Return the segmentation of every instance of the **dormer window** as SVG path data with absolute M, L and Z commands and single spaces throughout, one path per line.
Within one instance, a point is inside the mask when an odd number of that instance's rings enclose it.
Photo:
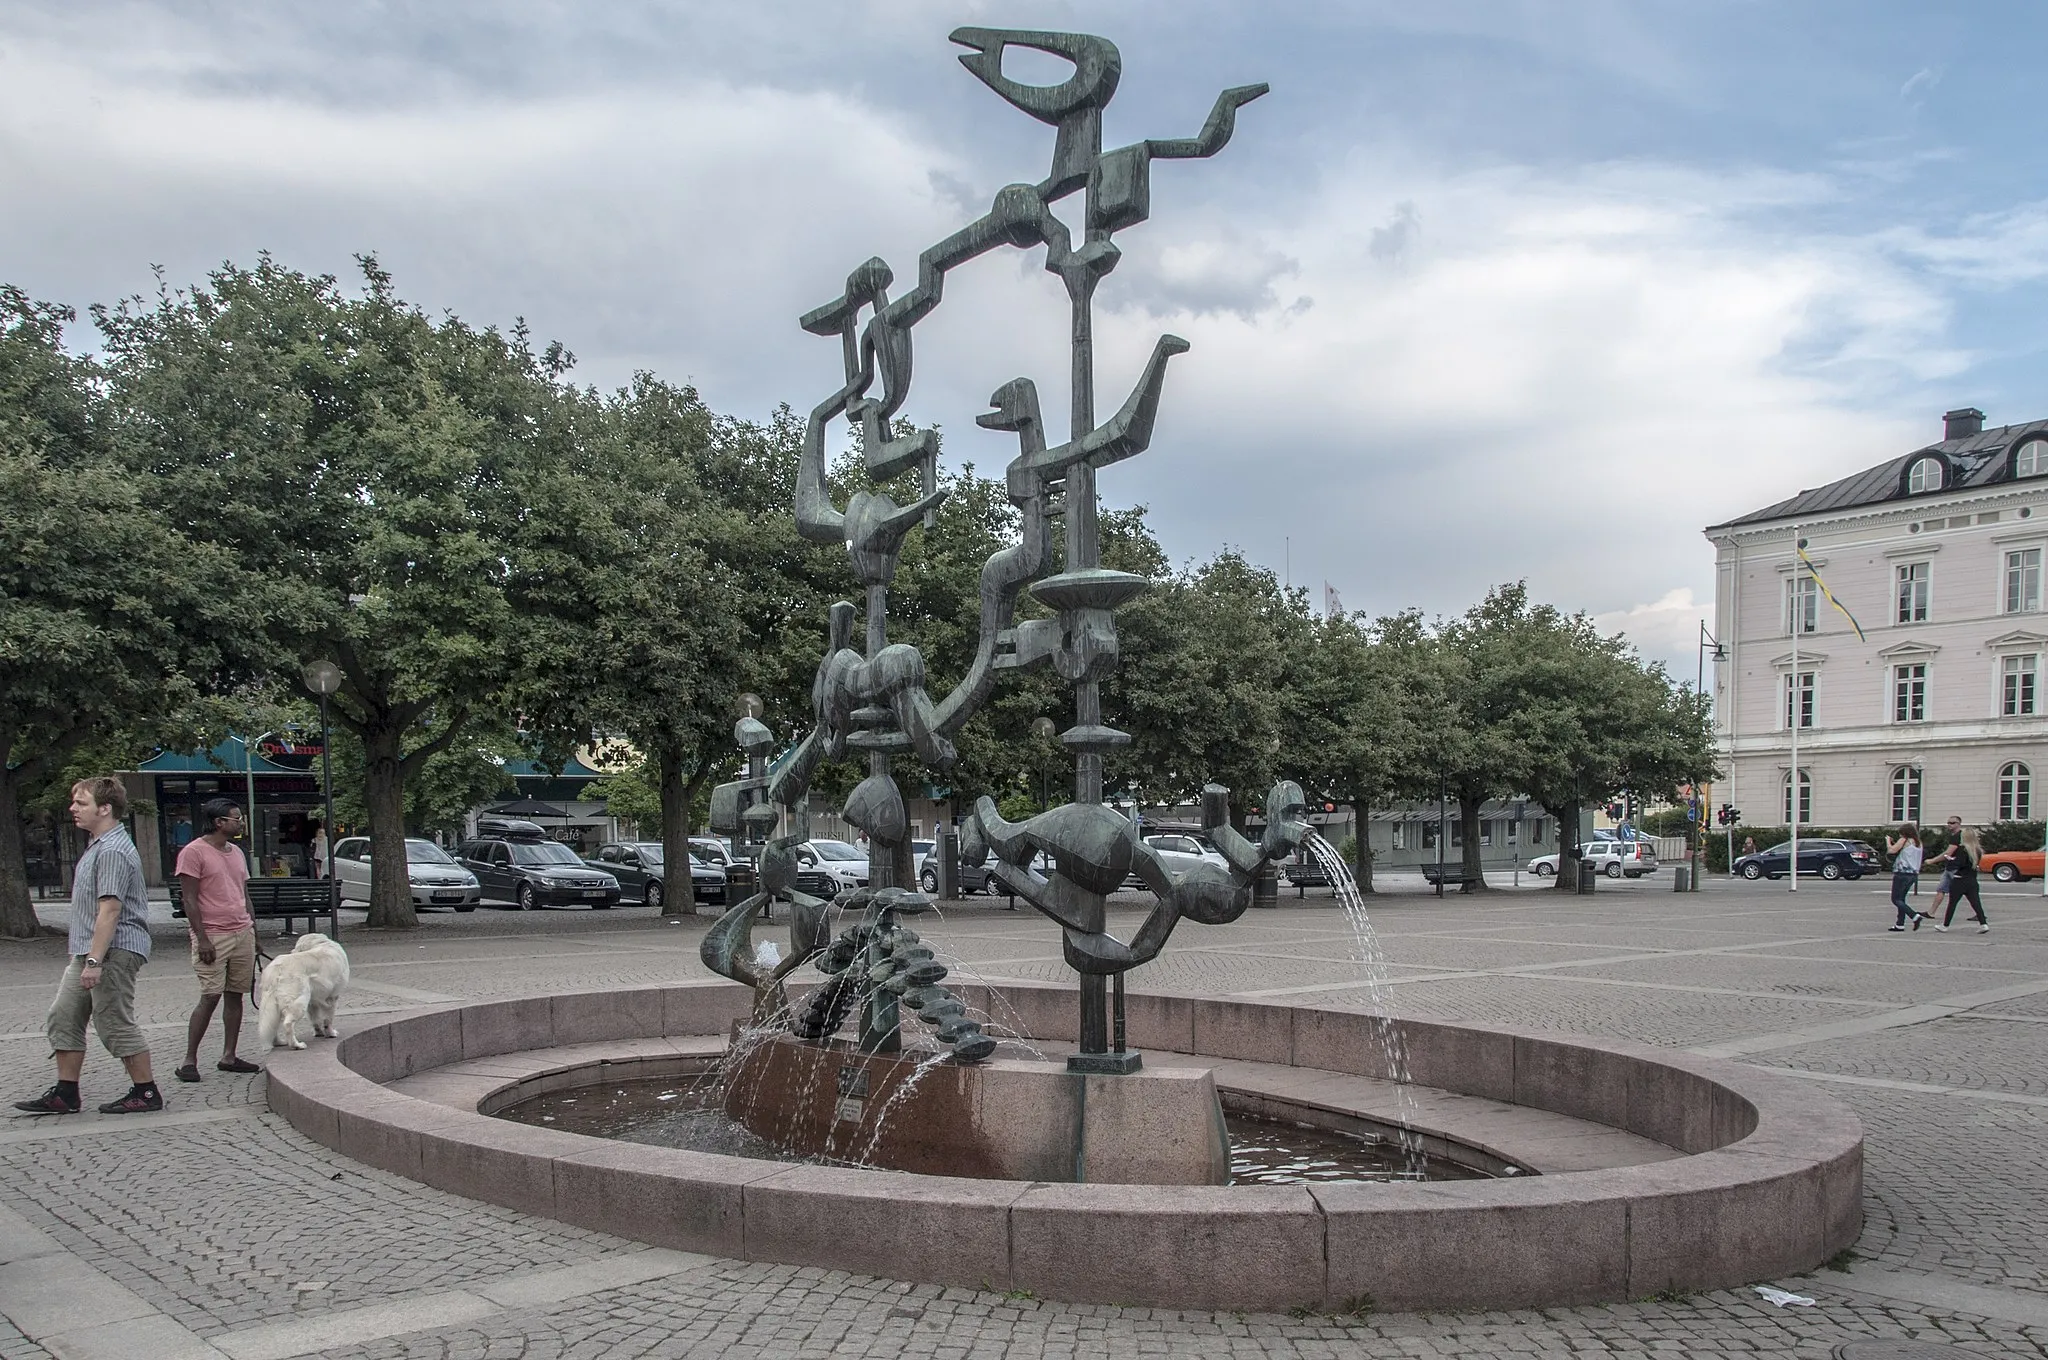
M 1908 473 L 1907 489 L 1910 494 L 1919 494 L 1940 491 L 1943 486 L 1943 466 L 1939 459 L 1923 458 L 1913 464 Z M 2044 447 L 2048 447 L 2048 441 L 2043 441 Z
M 2012 475 L 2015 479 L 2048 474 L 2048 439 L 2036 438 L 2023 443 L 2014 451 Z

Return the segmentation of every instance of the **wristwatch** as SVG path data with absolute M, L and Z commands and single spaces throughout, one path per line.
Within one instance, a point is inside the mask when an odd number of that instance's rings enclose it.
M 103 966 L 103 961 L 90 955 L 84 956 L 84 966 L 98 968 Z

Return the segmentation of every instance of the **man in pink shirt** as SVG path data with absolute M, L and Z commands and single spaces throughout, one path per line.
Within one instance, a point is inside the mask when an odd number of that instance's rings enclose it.
M 228 799 L 214 799 L 203 805 L 198 824 L 206 830 L 181 849 L 175 865 L 191 939 L 193 965 L 201 986 L 201 996 L 188 1022 L 188 1044 L 185 1062 L 174 1073 L 181 1082 L 199 1082 L 198 1050 L 222 997 L 226 996 L 223 1051 L 217 1070 L 249 1074 L 262 1069 L 237 1056 L 244 997 L 253 990 L 256 952 L 254 924 L 245 901 L 249 866 L 240 846 L 230 843 L 244 833 L 242 809 Z

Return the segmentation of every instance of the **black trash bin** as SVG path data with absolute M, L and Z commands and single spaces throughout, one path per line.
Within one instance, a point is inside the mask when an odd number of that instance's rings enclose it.
M 1268 861 L 1263 865 L 1254 881 L 1251 905 L 1255 908 L 1278 908 L 1279 873 L 1276 865 Z
M 1582 857 L 1578 862 L 1578 882 L 1577 891 L 1581 894 L 1590 894 L 1595 892 L 1599 876 L 1597 867 L 1590 859 Z

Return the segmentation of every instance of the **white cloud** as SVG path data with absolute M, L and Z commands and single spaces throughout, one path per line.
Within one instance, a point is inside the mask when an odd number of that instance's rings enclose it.
M 1656 600 L 1592 616 L 1594 624 L 1603 634 L 1624 636 L 1648 659 L 1664 661 L 1676 679 L 1690 681 L 1697 678 L 1700 627 L 1713 613 L 1712 600 L 1697 600 L 1691 587 L 1677 587 Z M 1694 657 L 1693 671 L 1689 671 L 1679 662 L 1687 655 Z
M 1303 125 L 1277 84 L 1217 159 L 1155 168 L 1155 220 L 1122 236 L 1125 260 L 1100 291 L 1098 411 L 1118 405 L 1159 330 L 1187 335 L 1195 349 L 1175 362 L 1152 453 L 1104 474 L 1106 496 L 1145 503 L 1175 557 L 1204 556 L 1229 542 L 1313 585 L 1327 577 L 1353 608 L 1458 611 L 1495 582 L 1526 577 L 1541 599 L 1592 612 L 1689 676 L 1690 618 L 1712 583 L 1703 528 L 1931 439 L 1947 381 L 1975 358 L 1947 340 L 1952 281 L 1995 287 L 2048 275 L 2048 206 L 2028 205 L 1935 230 L 1814 229 L 1844 190 L 1827 176 L 1654 160 L 1533 166 L 1448 161 L 1436 148 Z M 777 399 L 804 406 L 837 383 L 837 348 L 796 331 L 795 316 L 832 296 L 850 268 L 879 253 L 908 281 L 919 250 L 954 229 L 1005 179 L 1039 175 L 1051 136 L 965 81 L 944 85 L 947 22 L 1005 17 L 909 2 L 814 16 L 666 19 L 540 9 L 415 15 L 396 37 L 343 11 L 240 11 L 247 33 L 191 29 L 147 5 L 10 37 L 0 70 L 0 254 L 38 294 L 81 304 L 147 285 L 152 261 L 178 283 L 269 246 L 295 267 L 344 271 L 354 250 L 380 250 L 406 296 L 487 323 L 526 314 L 538 336 L 568 342 L 591 379 L 617 382 L 638 366 L 697 382 L 719 408 L 759 416 Z M 971 426 L 988 392 L 1019 373 L 1037 377 L 1047 413 L 1065 409 L 1065 301 L 1037 258 L 1006 251 L 954 275 L 944 304 L 918 331 L 918 376 L 906 414 L 946 425 L 951 456 L 999 465 L 1012 446 Z M 1132 67 L 1112 138 L 1193 130 L 1139 102 L 1165 89 L 1198 119 L 1208 95 Z M 1497 22 L 1486 6 L 1441 13 L 1384 5 L 1375 19 L 1457 34 Z M 1660 50 L 1622 11 L 1602 10 L 1607 54 Z M 1576 51 L 1580 29 L 1529 20 L 1519 39 Z M 1685 83 L 1671 52 L 1616 67 Z M 934 92 L 922 107 L 902 96 L 904 69 Z M 1059 5 L 1037 5 L 1029 22 L 1076 23 Z

